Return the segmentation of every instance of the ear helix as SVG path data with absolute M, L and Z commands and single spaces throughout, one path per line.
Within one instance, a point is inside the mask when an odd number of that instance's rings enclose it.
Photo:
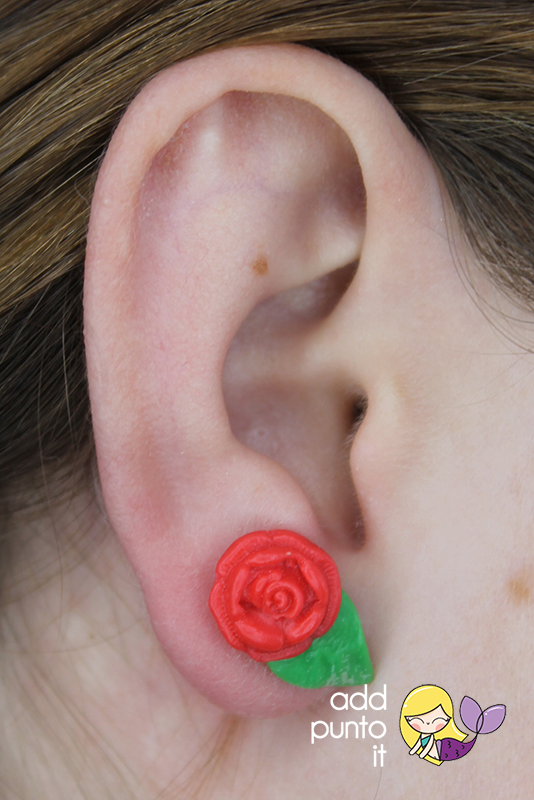
M 373 670 L 359 617 L 351 599 L 341 588 L 339 575 L 335 563 L 325 551 L 295 532 L 284 530 L 252 532 L 241 537 L 228 548 L 217 564 L 216 579 L 209 598 L 209 605 L 221 632 L 231 646 L 246 653 L 256 661 L 266 663 L 273 673 L 286 682 L 304 688 L 369 684 L 373 678 Z
M 305 285 L 359 259 L 365 222 L 365 200 L 359 163 L 347 134 L 316 106 L 290 97 L 232 92 L 182 118 L 181 125 L 153 152 L 151 125 L 157 133 L 176 104 L 189 102 L 190 85 L 181 76 L 194 74 L 194 64 L 157 78 L 153 95 L 148 85 L 121 123 L 107 153 L 96 188 L 89 234 L 85 300 L 88 370 L 99 472 L 108 515 L 138 578 L 155 634 L 178 673 L 214 704 L 243 715 L 271 716 L 294 711 L 320 699 L 324 692 L 301 688 L 369 681 L 372 672 L 365 648 L 349 666 L 342 647 L 335 666 L 326 646 L 349 612 L 335 568 L 325 552 L 293 531 L 302 531 L 323 545 L 328 524 L 321 524 L 302 483 L 278 460 L 242 443 L 232 432 L 221 380 L 226 356 L 244 320 L 258 304 L 289 289 Z M 246 599 L 228 592 L 228 567 L 220 566 L 220 579 L 227 582 L 213 594 L 212 608 L 234 609 L 221 623 L 230 640 L 244 642 L 261 660 L 247 656 L 247 649 L 229 646 L 207 605 L 218 557 L 244 531 L 258 532 L 267 552 L 282 545 L 292 554 L 266 570 L 256 564 L 244 575 L 238 566 L 229 579 L 242 580 Z M 317 365 L 302 359 L 295 370 L 292 351 L 283 372 L 276 363 L 273 387 L 287 382 L 289 391 L 315 380 Z M 273 610 L 276 626 L 264 614 L 262 631 L 272 637 L 263 652 L 252 624 L 254 606 Z M 231 55 L 220 54 L 201 63 L 233 63 Z M 245 381 L 252 371 L 251 360 L 241 359 Z M 266 54 L 275 66 L 280 56 L 270 49 Z M 195 100 L 205 81 L 204 72 L 195 87 Z M 339 641 L 353 643 L 359 636 L 344 634 Z M 334 77 L 348 69 L 334 63 Z M 277 569 L 282 586 L 271 586 Z M 326 659 L 328 676 L 318 667 Z

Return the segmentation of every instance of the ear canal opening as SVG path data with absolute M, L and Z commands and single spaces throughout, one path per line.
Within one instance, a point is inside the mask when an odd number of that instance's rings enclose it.
M 364 394 L 360 394 L 353 399 L 351 407 L 351 418 L 352 422 L 351 427 L 350 442 L 351 442 L 364 420 L 368 407 L 368 397 Z

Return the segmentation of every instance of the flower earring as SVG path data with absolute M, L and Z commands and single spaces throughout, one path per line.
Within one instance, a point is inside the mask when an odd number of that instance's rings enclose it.
M 326 552 L 299 534 L 285 530 L 248 532 L 228 548 L 217 564 L 216 579 L 209 598 L 209 605 L 221 632 L 230 645 L 245 652 L 256 661 L 266 663 L 273 673 L 288 683 L 305 688 L 370 684 L 373 678 L 373 670 L 358 614 L 348 595 L 342 591 L 338 571 L 334 561 Z

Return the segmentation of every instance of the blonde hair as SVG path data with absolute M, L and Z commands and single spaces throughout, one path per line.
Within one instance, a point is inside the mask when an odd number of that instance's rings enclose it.
M 401 710 L 400 721 L 400 729 L 403 739 L 411 749 L 419 738 L 419 734 L 409 723 L 407 718 L 425 714 L 441 706 L 450 719 L 447 725 L 442 729 L 434 734 L 434 738 L 438 740 L 449 737 L 462 741 L 466 738 L 466 734 L 459 730 L 454 722 L 452 701 L 448 693 L 440 687 L 433 685 L 423 685 L 412 690 L 406 697 Z M 441 765 L 442 761 L 427 755 L 424 759 L 436 764 Z

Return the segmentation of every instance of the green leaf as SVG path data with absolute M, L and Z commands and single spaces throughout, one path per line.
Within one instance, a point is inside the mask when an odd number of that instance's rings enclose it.
M 359 617 L 352 601 L 346 593 L 342 590 L 342 601 L 336 621 L 327 633 L 312 642 L 311 646 L 303 653 L 292 658 L 269 662 L 267 665 L 273 673 L 286 682 L 304 688 L 318 688 L 326 686 L 350 686 L 370 683 L 373 679 L 373 670 Z

